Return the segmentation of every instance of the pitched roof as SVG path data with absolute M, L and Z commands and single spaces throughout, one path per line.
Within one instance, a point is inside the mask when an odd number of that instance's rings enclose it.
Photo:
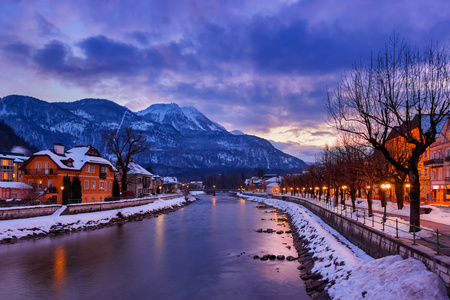
M 128 166 L 130 170 L 129 169 L 128 174 L 136 174 L 142 175 L 153 176 L 153 174 L 135 162 L 130 162 L 129 166 Z
M 25 183 L 21 182 L 0 182 L 0 188 L 4 188 L 19 189 L 32 189 L 32 186 L 29 185 Z
M 58 154 L 53 150 L 48 149 L 37 152 L 32 155 L 32 157 L 37 156 L 47 156 L 61 169 L 78 171 L 82 169 L 85 164 L 88 163 L 106 165 L 110 167 L 113 171 L 117 171 L 117 170 L 110 161 L 97 155 L 98 151 L 90 145 L 86 146 L 76 146 L 64 152 L 64 154 Z M 71 164 L 67 162 L 73 162 Z

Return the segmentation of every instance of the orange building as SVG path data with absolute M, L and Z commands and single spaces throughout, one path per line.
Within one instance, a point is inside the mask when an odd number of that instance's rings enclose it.
M 414 146 L 411 144 L 406 142 L 406 139 L 399 134 L 399 132 L 406 133 L 408 129 L 410 133 L 414 138 L 418 139 L 420 134 L 419 127 L 419 118 L 415 117 L 411 122 L 412 123 L 408 126 L 405 124 L 400 127 L 396 127 L 395 129 L 391 131 L 386 141 L 386 147 L 391 154 L 397 161 L 402 162 L 406 165 L 406 160 L 410 155 L 412 151 Z M 428 171 L 424 166 L 424 162 L 427 158 L 427 152 L 425 152 L 420 158 L 418 165 L 419 176 L 420 186 L 420 196 L 421 200 L 430 200 L 431 195 L 430 192 L 430 183 Z M 407 197 L 408 189 L 405 184 L 405 194 Z M 429 116 L 423 116 L 423 118 L 427 118 Z M 422 120 L 422 123 L 425 123 L 425 120 Z M 390 166 L 392 170 L 395 167 Z M 392 195 L 395 191 L 391 191 Z M 409 177 L 406 177 L 407 182 Z
M 106 197 L 112 197 L 112 188 L 115 175 L 116 169 L 109 161 L 101 157 L 99 151 L 90 145 L 76 146 L 64 152 L 64 145 L 58 144 L 54 144 L 54 150 L 49 149 L 35 153 L 25 162 L 21 168 L 24 172 L 24 182 L 33 187 L 34 198 L 38 199 L 43 202 L 62 203 L 63 183 L 63 178 L 68 175 L 72 181 L 74 177 L 78 176 L 81 182 L 82 194 L 81 202 L 85 203 L 92 202 L 104 202 Z

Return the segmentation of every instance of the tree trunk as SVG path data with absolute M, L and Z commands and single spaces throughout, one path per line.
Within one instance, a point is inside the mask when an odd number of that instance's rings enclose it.
M 329 203 L 330 199 L 330 194 L 331 192 L 329 187 L 327 190 L 326 199 L 326 203 Z
M 387 190 L 380 189 L 379 193 L 381 206 L 382 207 L 384 208 L 386 204 L 387 200 Z
M 356 194 L 357 190 L 355 189 L 350 189 L 349 193 L 350 193 L 352 204 L 352 208 L 354 213 L 356 210 Z
M 339 192 L 338 188 L 335 188 L 334 197 L 334 205 L 337 206 L 339 202 Z
M 421 229 L 417 227 L 421 226 L 420 225 L 420 186 L 419 175 L 418 171 L 417 164 L 413 164 L 409 166 L 409 171 L 410 193 L 409 192 L 410 198 L 410 224 L 414 225 L 417 228 L 413 229 L 413 226 L 410 226 L 411 233 L 414 229 L 417 233 Z
M 403 208 L 404 204 L 403 202 L 404 198 L 404 182 L 405 177 L 403 176 L 395 176 L 395 184 L 394 182 L 396 198 L 398 209 L 400 210 Z
M 367 193 L 368 209 L 368 213 L 370 218 L 371 217 L 373 216 L 372 203 L 373 203 L 372 198 L 373 193 L 372 192 L 372 188 L 370 188 Z
M 126 191 L 127 189 L 127 171 L 125 170 L 124 169 L 122 174 L 121 181 L 121 189 L 122 191 Z

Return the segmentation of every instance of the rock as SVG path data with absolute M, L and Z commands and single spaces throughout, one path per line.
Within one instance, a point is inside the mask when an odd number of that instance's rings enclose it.
M 293 261 L 299 259 L 292 256 L 288 256 L 286 259 L 289 261 Z
M 256 230 L 255 231 L 260 233 L 264 231 L 263 230 L 261 227 L 260 229 Z
M 287 231 L 285 231 L 285 233 L 290 234 L 293 232 L 290 230 Z
M 280 230 L 275 233 L 279 234 L 283 234 L 285 232 L 281 230 Z
M 277 259 L 280 260 L 284 260 L 285 258 L 285 256 L 283 255 L 277 255 Z
M 261 258 L 257 255 L 255 255 L 254 254 L 253 259 L 259 259 Z
M 277 257 L 274 255 L 269 255 L 269 259 L 271 260 L 275 260 Z

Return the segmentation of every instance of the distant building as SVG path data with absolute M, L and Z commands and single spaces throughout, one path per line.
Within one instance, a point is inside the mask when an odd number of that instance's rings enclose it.
M 0 199 L 2 200 L 13 199 L 19 199 L 26 200 L 30 198 L 31 192 L 33 188 L 29 185 L 22 182 L 11 182 L 1 181 L 0 184 Z
M 138 164 L 132 159 L 129 165 L 128 178 L 129 179 L 128 190 L 133 192 L 137 197 L 147 196 L 151 195 L 154 190 L 153 183 L 152 179 L 154 175 Z
M 430 179 L 431 195 L 431 201 L 442 202 L 450 202 L 450 118 L 447 119 L 435 142 L 431 145 L 428 151 L 428 160 L 424 161 L 424 165 L 426 172 Z
M 82 189 L 82 202 L 103 202 L 108 197 L 112 197 L 112 188 L 115 175 L 116 169 L 107 159 L 102 158 L 98 150 L 90 145 L 76 146 L 64 152 L 64 145 L 58 144 L 54 144 L 54 149 L 48 149 L 35 153 L 25 162 L 21 168 L 24 173 L 24 182 L 33 187 L 34 197 L 42 202 L 51 202 L 62 204 L 63 178 L 68 175 L 72 181 L 74 177 L 78 176 L 80 180 Z
M 19 170 L 22 165 L 29 157 L 19 153 L 5 152 L 0 152 L 0 181 L 7 182 L 23 182 L 23 171 Z
M 176 177 L 163 177 L 163 192 L 166 193 L 175 193 L 179 191 L 179 183 Z
M 203 187 L 203 181 L 192 181 L 187 184 L 189 187 L 189 189 L 203 189 L 204 185 Z

